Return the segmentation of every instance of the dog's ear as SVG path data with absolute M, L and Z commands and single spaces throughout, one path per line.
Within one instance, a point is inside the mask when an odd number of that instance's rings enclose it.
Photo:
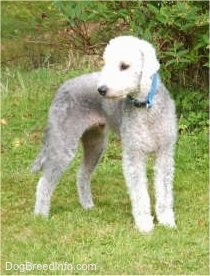
M 152 45 L 148 42 L 143 40 L 141 40 L 141 46 L 142 62 L 142 79 L 146 79 L 151 78 L 151 76 L 159 70 L 160 66 L 159 62 L 157 59 L 155 50 Z

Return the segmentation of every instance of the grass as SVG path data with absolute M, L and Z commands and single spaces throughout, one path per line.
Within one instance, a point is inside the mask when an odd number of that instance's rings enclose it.
M 40 69 L 30 72 L 25 72 L 8 70 L 2 71 L 2 189 L 1 203 L 2 207 L 2 249 L 1 274 L 47 275 L 68 274 L 176 274 L 205 275 L 209 274 L 208 265 L 208 149 L 208 136 L 206 130 L 194 135 L 185 133 L 180 136 L 177 144 L 176 155 L 176 173 L 174 186 L 177 226 L 176 230 L 167 229 L 157 225 L 153 234 L 144 236 L 136 231 L 131 214 L 130 202 L 127 194 L 121 167 L 121 151 L 120 144 L 114 135 L 111 135 L 109 147 L 93 177 L 92 186 L 96 206 L 94 210 L 85 211 L 79 206 L 75 185 L 75 174 L 82 154 L 80 149 L 71 169 L 67 171 L 61 180 L 53 197 L 52 203 L 51 216 L 49 220 L 34 218 L 33 213 L 36 186 L 39 176 L 30 173 L 29 168 L 39 149 L 42 137 L 43 129 L 46 123 L 48 109 L 56 88 L 64 80 L 80 73 L 78 72 L 62 73 L 51 70 Z M 23 270 L 26 262 L 38 264 L 55 266 L 53 270 L 38 266 L 31 270 Z M 56 264 L 65 264 L 65 262 L 74 266 L 74 270 L 66 270 L 56 269 Z M 6 262 L 13 262 L 13 269 L 6 270 Z M 148 170 L 150 183 L 152 178 L 151 165 Z M 88 271 L 87 264 L 95 264 L 97 267 L 90 266 Z M 82 270 L 77 264 L 83 264 Z

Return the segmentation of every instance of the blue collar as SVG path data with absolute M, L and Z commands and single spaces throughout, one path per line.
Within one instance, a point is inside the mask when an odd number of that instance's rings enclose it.
M 156 94 L 158 85 L 159 77 L 158 73 L 155 73 L 152 77 L 152 83 L 150 91 L 149 91 L 147 96 L 145 100 L 146 101 L 141 101 L 137 99 L 136 99 L 130 95 L 127 96 L 127 97 L 132 104 L 136 107 L 144 107 L 151 108 L 153 104 L 153 100 L 155 95 Z

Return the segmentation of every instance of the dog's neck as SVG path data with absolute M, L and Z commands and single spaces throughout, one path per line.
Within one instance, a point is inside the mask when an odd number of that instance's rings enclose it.
M 141 79 L 141 83 L 144 85 L 140 85 L 139 90 L 135 95 L 128 95 L 128 98 L 131 103 L 136 107 L 145 107 L 149 108 L 152 107 L 155 95 L 157 91 L 159 81 L 159 77 L 158 73 L 155 73 L 151 78 L 144 80 Z

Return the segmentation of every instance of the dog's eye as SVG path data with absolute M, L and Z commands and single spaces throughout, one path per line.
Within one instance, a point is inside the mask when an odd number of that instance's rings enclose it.
M 122 71 L 128 69 L 130 66 L 128 64 L 122 63 L 120 65 L 120 71 Z

